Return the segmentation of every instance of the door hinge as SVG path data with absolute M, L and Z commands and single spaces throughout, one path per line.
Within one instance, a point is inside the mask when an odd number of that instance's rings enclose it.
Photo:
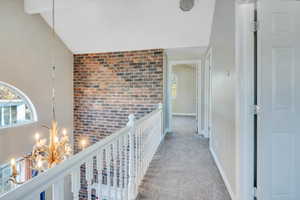
M 258 115 L 260 112 L 260 106 L 256 105 L 254 105 L 254 115 Z
M 257 187 L 254 187 L 253 190 L 253 194 L 254 200 L 257 200 Z
M 254 32 L 258 32 L 260 27 L 260 25 L 259 21 L 253 21 L 252 24 L 252 31 Z

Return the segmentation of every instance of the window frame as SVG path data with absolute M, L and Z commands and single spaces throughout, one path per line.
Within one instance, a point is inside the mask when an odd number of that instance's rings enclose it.
M 38 121 L 38 117 L 37 114 L 36 109 L 32 102 L 28 97 L 28 96 L 24 94 L 21 90 L 9 84 L 2 81 L 0 81 L 0 86 L 2 86 L 6 87 L 14 93 L 18 95 L 22 100 L 23 102 L 24 100 L 25 105 L 27 105 L 32 114 L 32 118 L 31 120 L 18 123 L 6 125 L 4 126 L 0 126 L 0 130 L 11 128 L 13 128 L 30 124 L 34 123 Z M 1 107 L 0 107 L 1 109 L 3 108 Z M 3 118 L 2 120 L 4 120 Z

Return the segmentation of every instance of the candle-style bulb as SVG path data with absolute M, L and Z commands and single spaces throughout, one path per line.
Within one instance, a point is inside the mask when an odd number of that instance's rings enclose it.
M 41 138 L 40 137 L 39 133 L 36 133 L 35 136 L 36 141 L 37 141 Z
M 83 150 L 86 146 L 87 144 L 87 141 L 84 139 L 82 139 L 80 143 Z
M 16 161 L 13 157 L 11 160 L 11 166 L 15 166 L 16 165 Z
M 39 158 L 37 162 L 37 166 L 40 170 L 42 166 L 42 160 L 40 159 Z
M 54 137 L 54 142 L 57 143 L 59 142 L 59 140 L 57 136 Z
M 67 131 L 68 130 L 64 129 L 63 128 L 62 133 L 65 137 L 67 135 Z

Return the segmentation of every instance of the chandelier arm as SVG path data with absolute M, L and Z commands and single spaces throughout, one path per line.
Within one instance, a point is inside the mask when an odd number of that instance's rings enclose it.
M 47 129 L 50 129 L 48 126 L 44 125 L 41 126 Z

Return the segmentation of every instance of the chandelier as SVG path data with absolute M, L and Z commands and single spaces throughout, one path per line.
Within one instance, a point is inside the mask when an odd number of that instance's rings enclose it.
M 35 135 L 36 144 L 33 147 L 32 153 L 27 158 L 31 161 L 31 165 L 32 169 L 39 171 L 37 172 L 42 172 L 46 170 L 55 166 L 68 158 L 72 153 L 72 149 L 70 143 L 69 137 L 68 137 L 66 129 L 62 129 L 61 132 L 59 128 L 56 120 L 55 107 L 55 89 L 54 85 L 55 79 L 55 68 L 56 70 L 54 59 L 54 47 L 52 50 L 52 60 L 53 64 L 52 71 L 52 99 L 51 97 L 52 105 L 52 121 L 50 127 L 42 126 L 49 130 L 49 141 L 48 145 L 46 139 L 41 139 L 39 134 L 37 132 Z M 12 173 L 9 180 L 15 184 L 21 184 L 24 182 L 19 182 L 16 177 L 20 176 L 16 166 L 16 160 L 12 158 L 11 163 Z M 52 0 L 52 23 L 53 43 L 53 47 L 55 40 L 55 2 L 56 1 Z

